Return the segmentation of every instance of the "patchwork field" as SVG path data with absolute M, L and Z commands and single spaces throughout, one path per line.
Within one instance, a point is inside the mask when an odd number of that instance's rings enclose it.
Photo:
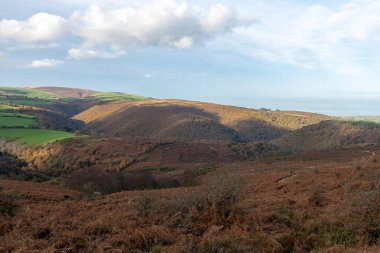
M 24 114 L 12 113 L 0 113 L 0 128 L 3 127 L 27 127 L 36 126 L 38 123 L 34 116 Z
M 62 98 L 58 95 L 47 91 L 41 90 L 39 90 L 31 88 L 20 88 L 0 87 L 0 96 L 8 97 L 13 96 L 18 97 L 35 98 L 49 100 Z
M 3 104 L 0 104 L 0 111 L 13 110 L 19 109 L 17 107 Z
M 24 144 L 38 145 L 43 144 L 50 143 L 55 141 L 69 138 L 73 138 L 76 134 L 68 132 L 54 130 L 38 129 L 6 129 L 2 128 L 4 129 L 0 129 L 0 137 L 4 138 L 15 139 L 19 141 Z
M 89 96 L 86 98 L 89 100 L 108 101 L 106 102 L 113 101 L 135 101 L 148 100 L 145 97 L 131 94 L 117 93 L 110 92 L 107 92 L 103 93 L 96 93 Z

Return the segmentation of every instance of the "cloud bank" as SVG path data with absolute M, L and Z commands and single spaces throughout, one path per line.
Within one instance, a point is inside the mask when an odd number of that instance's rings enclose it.
M 84 11 L 77 11 L 73 13 L 69 19 L 72 32 L 78 37 L 83 38 L 83 43 L 80 48 L 71 49 L 69 52 L 71 58 L 78 59 L 83 59 L 86 55 L 90 58 L 97 56 L 107 58 L 118 55 L 122 52 L 133 47 L 165 47 L 183 49 L 191 47 L 196 43 L 210 39 L 217 35 L 229 32 L 240 23 L 237 16 L 230 8 L 220 4 L 211 6 L 209 10 L 205 11 L 197 7 L 184 2 L 179 2 L 172 0 L 160 0 L 141 5 L 137 7 L 128 7 L 119 9 L 107 10 L 103 10 L 98 5 L 93 5 Z M 99 52 L 95 51 L 96 46 L 107 46 L 111 49 L 112 53 Z
M 182 1 L 170 0 L 153 0 L 131 7 L 109 9 L 103 6 L 93 5 L 84 10 L 76 10 L 67 18 L 45 13 L 38 13 L 25 20 L 6 19 L 0 20 L 0 43 L 31 47 L 43 47 L 49 43 L 62 42 L 62 38 L 66 35 L 83 41 L 78 46 L 68 49 L 68 58 L 76 60 L 94 58 L 115 58 L 124 54 L 126 50 L 135 47 L 162 47 L 182 49 L 190 48 L 197 43 L 211 39 L 218 35 L 231 32 L 233 28 L 239 26 L 239 17 L 233 10 L 222 4 L 215 4 L 206 9 Z
M 24 20 L 8 19 L 0 19 L 0 49 L 5 52 L 15 46 L 40 48 L 55 43 L 66 52 L 68 59 L 77 60 L 101 58 L 118 58 L 137 48 L 155 47 L 179 49 L 187 49 L 203 42 L 212 41 L 216 43 L 207 43 L 207 49 L 216 49 L 222 52 L 229 51 L 272 63 L 297 66 L 304 69 L 323 68 L 330 69 L 338 73 L 349 74 L 362 72 L 366 68 L 374 68 L 380 65 L 380 44 L 380 1 L 372 0 L 353 0 L 341 1 L 341 4 L 329 4 L 325 2 L 310 4 L 293 1 L 272 0 L 269 4 L 264 1 L 236 2 L 237 9 L 233 9 L 224 4 L 196 5 L 189 1 L 173 0 L 115 1 L 110 2 L 98 0 L 98 4 L 74 11 L 65 18 L 52 14 L 38 13 Z M 246 13 L 249 18 L 242 18 Z M 86 5 L 92 2 L 86 0 Z M 253 23 L 252 16 L 256 17 Z

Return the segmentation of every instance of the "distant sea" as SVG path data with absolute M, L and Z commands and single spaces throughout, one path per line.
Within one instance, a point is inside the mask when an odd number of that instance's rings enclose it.
M 231 99 L 231 98 L 226 101 L 226 99 L 215 101 L 219 103 L 239 106 L 258 109 L 259 108 L 265 108 L 273 110 L 279 109 L 280 110 L 291 110 L 311 112 L 324 114 L 332 116 L 380 116 L 380 99 L 348 99 L 344 98 L 334 99 L 330 98 L 326 99 L 314 98 L 306 99 L 308 98 L 295 98 L 291 99 L 285 98 L 254 98 L 250 99 L 246 98 L 240 99 Z

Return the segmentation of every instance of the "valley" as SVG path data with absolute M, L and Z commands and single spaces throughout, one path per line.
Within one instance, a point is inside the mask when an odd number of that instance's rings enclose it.
M 377 197 L 379 193 L 380 129 L 376 118 L 341 118 L 306 112 L 254 109 L 174 99 L 157 99 L 121 93 L 103 93 L 89 90 L 55 87 L 27 88 L 11 88 L 1 87 L 0 95 L 0 252 L 311 252 L 375 252 L 380 229 L 380 203 Z

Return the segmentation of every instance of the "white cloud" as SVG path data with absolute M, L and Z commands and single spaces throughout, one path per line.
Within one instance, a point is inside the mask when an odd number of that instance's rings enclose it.
M 206 18 L 202 23 L 203 29 L 207 32 L 211 34 L 218 33 L 223 33 L 228 31 L 234 27 L 236 23 L 237 20 L 235 15 L 233 11 L 224 5 L 220 4 L 216 4 L 211 7 L 208 14 Z
M 65 62 L 62 61 L 53 59 L 43 59 L 41 60 L 34 60 L 30 63 L 26 65 L 25 64 L 25 68 L 50 68 L 57 67 Z
M 185 36 L 185 37 L 180 38 L 178 41 L 174 41 L 172 45 L 176 48 L 183 49 L 192 47 L 194 43 L 194 39 L 190 37 Z
M 117 51 L 110 52 L 99 50 L 90 49 L 84 48 L 73 48 L 68 50 L 68 57 L 69 59 L 78 60 L 86 59 L 101 58 L 116 58 L 124 54 L 126 52 L 122 51 L 116 52 Z
M 25 45 L 29 45 L 42 44 L 49 43 L 57 41 L 62 37 L 65 32 L 66 28 L 66 20 L 63 18 L 58 16 L 45 13 L 39 13 L 34 15 L 25 21 L 21 21 L 12 19 L 6 19 L 0 20 L 0 42 L 14 42 Z
M 185 2 L 179 2 L 175 0 L 155 0 L 133 7 L 118 8 L 109 10 L 101 8 L 97 5 L 93 5 L 84 11 L 75 11 L 72 15 L 69 20 L 72 31 L 77 36 L 83 38 L 84 42 L 84 47 L 91 51 L 96 51 L 96 46 L 109 46 L 114 52 L 123 51 L 135 47 L 145 47 L 154 46 L 180 48 L 188 48 L 194 45 L 195 43 L 209 39 L 219 34 L 226 33 L 230 31 L 239 24 L 238 18 L 233 11 L 224 5 L 218 4 L 210 7 L 210 10 L 206 11 L 196 6 L 191 5 Z M 71 53 L 82 51 L 81 49 L 71 49 Z M 97 54 L 88 54 L 92 58 Z M 85 58 L 84 52 L 80 58 Z

